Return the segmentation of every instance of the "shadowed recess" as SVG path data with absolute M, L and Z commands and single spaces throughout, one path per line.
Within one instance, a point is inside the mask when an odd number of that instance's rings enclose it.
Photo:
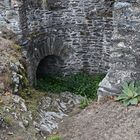
M 41 60 L 37 68 L 36 75 L 37 79 L 43 78 L 44 77 L 48 75 L 57 75 L 62 74 L 62 70 L 64 63 L 64 62 L 61 58 L 61 57 L 54 55 L 49 55 L 47 56 Z

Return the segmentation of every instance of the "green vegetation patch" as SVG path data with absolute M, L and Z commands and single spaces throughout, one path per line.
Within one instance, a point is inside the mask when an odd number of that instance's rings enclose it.
M 37 86 L 36 88 L 42 91 L 57 93 L 59 93 L 67 91 L 84 96 L 91 99 L 95 99 L 97 95 L 96 94 L 98 88 L 99 82 L 103 79 L 105 75 L 103 74 L 98 74 L 92 75 L 85 73 L 76 73 L 78 74 L 74 74 L 67 76 L 54 76 L 50 75 L 45 77 L 44 78 L 37 81 Z
M 58 135 L 54 136 L 50 136 L 49 138 L 46 139 L 49 140 L 62 140 L 62 138 Z
M 12 126 L 13 124 L 13 118 L 10 116 L 5 116 L 4 119 L 4 121 L 7 125 Z
M 129 82 L 131 83 L 126 83 L 123 85 L 121 94 L 116 98 L 116 100 L 121 102 L 126 106 L 133 105 L 137 105 L 140 101 L 140 83 L 138 82 Z
M 86 108 L 92 101 L 91 99 L 86 98 L 82 100 L 81 99 L 80 106 L 78 106 L 82 109 Z

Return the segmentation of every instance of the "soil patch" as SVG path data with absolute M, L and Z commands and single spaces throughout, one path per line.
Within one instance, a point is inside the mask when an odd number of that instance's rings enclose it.
M 101 105 L 98 105 L 95 103 L 85 109 L 79 114 L 76 115 L 72 117 L 68 117 L 60 124 L 59 128 L 59 132 L 61 136 L 62 136 L 64 140 L 138 140 L 140 137 L 140 108 L 138 107 L 132 106 L 127 108 L 120 104 L 113 101 L 109 101 Z

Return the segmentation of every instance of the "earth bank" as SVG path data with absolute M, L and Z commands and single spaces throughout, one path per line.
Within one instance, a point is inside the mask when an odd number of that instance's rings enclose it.
M 29 87 L 28 81 L 26 77 L 26 69 L 23 58 L 20 50 L 21 50 L 20 46 L 13 44 L 15 43 L 0 37 L 0 50 L 1 54 L 0 65 L 0 140 L 41 140 L 46 139 L 50 133 L 53 135 L 59 135 L 65 140 L 138 140 L 140 136 L 140 115 L 139 106 L 133 106 L 127 108 L 118 103 L 117 103 L 110 99 L 102 104 L 93 103 L 88 107 L 82 111 L 78 107 L 78 105 L 83 98 L 68 92 L 65 92 L 59 95 L 55 95 L 51 93 L 47 93 L 38 91 Z M 28 97 L 28 101 L 22 98 L 25 93 Z M 23 92 L 24 87 L 29 90 Z

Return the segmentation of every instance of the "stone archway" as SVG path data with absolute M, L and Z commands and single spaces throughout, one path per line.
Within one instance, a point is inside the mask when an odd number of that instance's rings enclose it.
M 112 44 L 111 43 L 110 39 L 112 35 L 112 17 L 108 17 L 108 13 L 104 15 L 105 11 L 102 11 L 103 8 L 97 8 L 101 6 L 104 7 L 102 0 L 99 2 L 89 2 L 89 4 L 85 6 L 84 5 L 85 2 L 83 1 L 80 2 L 81 8 L 77 1 L 70 2 L 68 6 L 72 5 L 71 6 L 71 10 L 67 13 L 67 3 L 59 7 L 56 2 L 56 7 L 50 0 L 50 11 L 46 13 L 45 17 L 39 16 L 34 15 L 32 11 L 37 11 L 33 8 L 25 13 L 30 16 L 36 18 L 31 20 L 27 19 L 31 26 L 28 27 L 28 32 L 25 32 L 25 34 L 29 33 L 29 37 L 27 37 L 27 41 L 24 42 L 27 49 L 27 56 L 29 64 L 28 69 L 28 75 L 31 85 L 35 85 L 33 84 L 36 83 L 36 73 L 38 67 L 41 60 L 45 58 L 45 56 L 52 55 L 60 56 L 64 60 L 65 66 L 65 70 L 64 74 L 75 73 L 79 71 L 83 70 L 92 74 L 95 73 L 106 73 L 108 69 L 109 65 L 110 48 Z M 75 11 L 77 15 L 81 14 L 82 19 L 78 16 L 71 17 L 68 15 L 72 15 L 75 8 L 84 9 L 82 13 Z M 42 15 L 43 10 L 37 10 L 38 15 Z M 39 26 L 33 25 L 36 21 Z M 93 8 L 94 4 L 95 5 L 94 9 L 97 11 L 94 11 Z M 57 9 L 60 12 L 56 12 Z M 43 20 L 37 20 L 41 18 Z M 61 8 L 64 10 L 59 10 Z M 69 19 L 71 20 L 66 20 Z M 26 36 L 25 39 L 26 41 Z
M 62 74 L 63 70 L 62 71 L 64 63 L 64 62 L 60 56 L 54 55 L 49 55 L 45 57 L 40 61 L 36 71 L 36 78 L 39 79 L 44 77 L 48 75 L 55 75 Z
M 36 77 L 38 74 L 40 70 L 37 69 L 45 69 L 44 65 L 46 65 L 45 63 L 47 60 L 47 64 L 49 60 L 49 62 L 49 69 L 52 69 L 57 67 L 57 69 L 61 69 L 60 71 L 63 69 L 63 72 L 66 67 L 67 61 L 68 60 L 71 53 L 71 48 L 67 45 L 65 45 L 63 41 L 64 39 L 60 37 L 56 36 L 52 34 L 49 35 L 51 36 L 47 36 L 46 34 L 42 34 L 33 38 L 29 44 L 31 46 L 28 46 L 26 51 L 27 53 L 27 57 L 28 67 L 27 65 L 28 73 L 28 78 L 31 86 L 32 85 L 36 85 L 36 81 L 38 77 L 40 77 L 41 76 Z M 51 71 L 53 70 L 49 70 L 53 73 L 55 73 Z M 52 68 L 50 68 L 50 67 L 54 67 Z M 59 71 L 57 71 L 58 72 L 59 74 Z M 51 65 L 52 63 L 52 66 Z

